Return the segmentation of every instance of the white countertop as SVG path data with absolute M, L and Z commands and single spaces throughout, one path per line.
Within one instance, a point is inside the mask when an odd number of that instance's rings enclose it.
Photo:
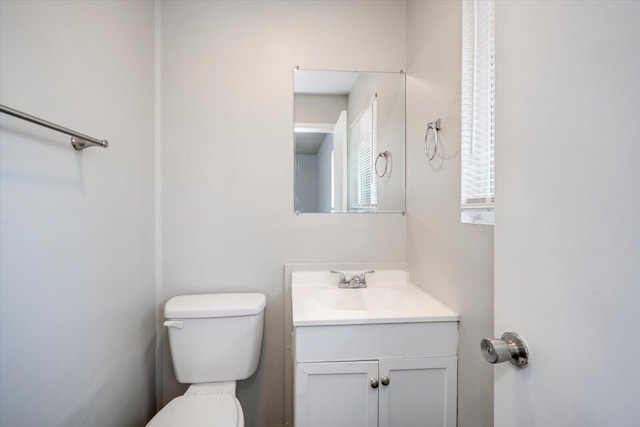
M 366 324 L 459 321 L 458 314 L 407 280 L 407 272 L 400 270 L 380 270 L 367 276 L 368 287 L 356 289 L 345 289 L 337 287 L 338 275 L 325 271 L 292 272 L 292 313 L 294 326 L 316 325 Z M 345 271 L 347 278 L 361 271 Z

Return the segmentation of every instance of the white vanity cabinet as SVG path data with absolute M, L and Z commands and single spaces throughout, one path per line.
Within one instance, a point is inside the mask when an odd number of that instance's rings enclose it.
M 294 338 L 295 369 L 294 380 L 294 427 L 456 427 L 457 357 L 457 322 L 409 323 L 295 327 Z
M 293 427 L 455 427 L 457 411 L 457 374 L 458 314 L 409 282 L 406 270 L 378 270 L 367 277 L 367 288 L 343 289 L 335 285 L 336 275 L 325 270 L 292 272 L 292 329 L 291 339 L 293 384 Z M 362 274 L 357 271 L 346 271 L 346 277 Z
M 395 427 L 399 426 L 414 427 L 455 427 L 456 423 L 457 401 L 456 397 L 457 383 L 457 357 L 435 357 L 433 358 L 396 359 L 383 360 L 379 361 L 379 377 L 381 381 L 378 398 L 379 408 L 378 427 Z M 388 386 L 383 386 L 385 377 L 389 379 Z
M 301 363 L 296 365 L 295 386 L 295 426 L 306 427 L 346 426 L 353 427 L 376 427 L 378 423 L 378 390 L 369 386 L 370 379 L 378 377 L 378 363 L 374 361 L 364 361 L 360 362 Z

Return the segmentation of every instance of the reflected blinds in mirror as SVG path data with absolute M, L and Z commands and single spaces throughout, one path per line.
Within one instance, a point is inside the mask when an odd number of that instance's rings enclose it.
M 377 204 L 377 183 L 374 171 L 374 155 L 377 151 L 377 97 L 374 97 L 364 110 L 354 121 L 349 130 L 348 157 L 349 168 L 348 181 L 348 211 L 375 211 Z

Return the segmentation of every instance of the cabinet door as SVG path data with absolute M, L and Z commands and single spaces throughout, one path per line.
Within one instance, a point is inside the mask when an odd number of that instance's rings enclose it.
M 371 379 L 378 379 L 378 363 L 374 361 L 355 362 L 305 363 L 297 363 L 295 375 L 295 427 L 377 427 L 378 419 L 378 388 L 371 388 Z
M 388 359 L 379 361 L 379 373 L 381 382 L 379 390 L 379 427 L 455 427 L 457 410 L 457 359 L 453 357 L 441 358 Z M 389 379 L 388 385 L 384 385 L 384 376 Z

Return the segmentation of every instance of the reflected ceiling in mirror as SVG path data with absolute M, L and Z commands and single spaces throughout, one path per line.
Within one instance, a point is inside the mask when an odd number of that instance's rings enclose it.
M 298 213 L 403 213 L 405 203 L 405 73 L 310 70 L 295 69 L 294 74 L 294 210 Z

